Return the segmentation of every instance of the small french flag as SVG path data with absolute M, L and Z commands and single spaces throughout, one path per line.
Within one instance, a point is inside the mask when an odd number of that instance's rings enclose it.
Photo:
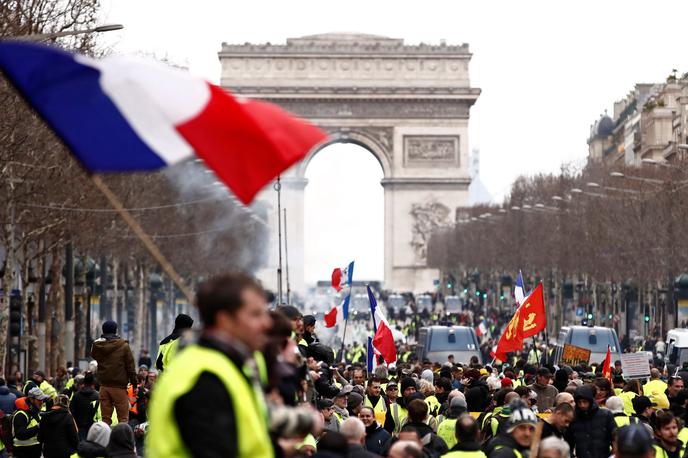
M 481 337 L 487 334 L 488 330 L 484 320 L 479 323 L 479 324 L 475 329 L 477 337 Z
M 514 295 L 516 301 L 516 305 L 519 306 L 522 304 L 526 296 L 522 274 L 520 270 L 519 271 L 517 277 L 515 286 Z
M 341 304 L 332 308 L 324 317 L 327 328 L 331 328 L 335 326 L 339 323 L 341 323 L 348 319 L 349 306 L 350 300 L 350 295 L 347 295 L 344 299 Z
M 335 268 L 332 273 L 332 285 L 338 293 L 340 292 L 344 286 L 351 286 L 353 277 L 354 267 L 354 261 L 351 261 L 346 267 L 340 268 Z

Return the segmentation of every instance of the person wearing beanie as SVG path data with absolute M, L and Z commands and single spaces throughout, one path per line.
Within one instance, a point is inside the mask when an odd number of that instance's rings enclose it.
M 489 389 L 485 381 L 481 379 L 481 375 L 479 370 L 472 368 L 465 372 L 462 382 L 464 388 L 464 392 L 468 406 L 468 410 L 471 412 L 481 412 L 485 411 L 489 403 Z
M 79 443 L 77 450 L 78 458 L 101 458 L 107 456 L 106 448 L 109 442 L 111 433 L 111 428 L 105 423 L 101 421 L 95 423 L 88 429 L 86 439 Z
M 304 329 L 303 338 L 309 347 L 313 343 L 320 341 L 315 334 L 316 318 L 314 315 L 305 315 L 303 318 L 303 323 Z
M 97 403 L 99 395 L 94 386 L 95 382 L 92 372 L 86 372 L 83 376 L 83 381 L 79 383 L 78 390 L 74 395 L 70 403 L 70 410 L 73 416 L 78 429 L 79 440 L 86 440 L 86 436 L 90 429 L 97 411 Z
M 127 423 L 129 418 L 129 401 L 127 389 L 129 383 L 135 388 L 137 384 L 136 369 L 133 355 L 128 343 L 117 334 L 117 324 L 113 321 L 106 321 L 102 326 L 103 335 L 92 343 L 91 355 L 97 362 L 97 378 L 100 384 L 99 399 L 102 417 L 103 421 L 110 426 L 112 422 L 113 409 L 116 409 L 117 416 L 119 423 Z
M 518 458 L 527 455 L 532 443 L 537 422 L 537 418 L 531 409 L 521 400 L 518 399 L 513 401 L 509 406 L 511 412 L 507 425 L 507 430 L 503 433 L 499 434 L 488 443 L 485 449 L 486 455 L 490 458 Z
M 181 314 L 175 318 L 175 324 L 171 334 L 164 338 L 159 344 L 159 348 L 156 363 L 156 367 L 159 372 L 162 372 L 177 352 L 179 343 L 179 339 L 184 331 L 192 328 L 194 321 L 189 315 Z
M 455 432 L 457 420 L 461 415 L 467 412 L 467 404 L 464 398 L 458 397 L 454 397 L 450 403 L 446 418 L 439 423 L 437 430 L 437 435 L 444 440 L 450 450 L 455 446 L 457 441 Z
M 565 434 L 565 438 L 578 458 L 607 458 L 611 453 L 610 446 L 617 427 L 612 412 L 607 409 L 600 408 L 595 401 L 595 386 L 591 384 L 586 384 L 577 388 L 574 394 L 575 406 L 575 416 Z
M 637 417 L 632 417 L 628 415 L 624 412 L 624 404 L 622 399 L 617 396 L 611 396 L 606 400 L 605 406 L 613 415 L 616 424 L 618 428 L 628 425 L 632 423 L 637 423 L 638 421 Z
M 407 408 L 406 408 L 409 397 L 417 392 L 417 385 L 413 378 L 409 377 L 403 377 L 399 385 L 399 394 L 395 401 L 390 403 L 385 419 L 384 428 L 391 434 L 398 435 L 408 415 Z
M 363 406 L 363 399 L 364 399 L 362 395 L 354 391 L 348 394 L 347 404 L 347 408 L 350 417 L 357 417 L 361 407 Z

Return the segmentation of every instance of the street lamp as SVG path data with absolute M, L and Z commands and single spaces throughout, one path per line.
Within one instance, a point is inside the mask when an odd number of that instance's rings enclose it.
M 513 206 L 512 205 L 511 210 L 515 211 L 519 211 L 520 209 L 521 208 L 517 206 Z
M 556 196 L 552 196 L 551 199 L 557 201 L 562 201 L 564 200 L 563 197 L 562 197 L 558 195 L 554 195 Z
M 575 194 L 579 194 L 583 193 L 583 190 L 579 188 L 572 188 L 570 191 L 570 192 Z
M 33 34 L 27 35 L 10 37 L 9 39 L 29 41 L 34 41 L 38 42 L 63 37 L 89 33 L 99 33 L 120 30 L 125 27 L 121 24 L 104 24 L 92 28 L 80 30 L 56 32 L 52 33 Z
M 533 208 L 529 205 L 527 204 L 523 204 L 525 205 L 522 205 L 522 208 L 526 210 L 529 209 Z
M 601 185 L 595 182 L 589 182 L 585 185 L 591 188 L 599 188 L 600 186 Z
M 620 172 L 611 172 L 610 175 L 611 177 L 620 178 L 624 178 L 625 176 L 625 174 Z

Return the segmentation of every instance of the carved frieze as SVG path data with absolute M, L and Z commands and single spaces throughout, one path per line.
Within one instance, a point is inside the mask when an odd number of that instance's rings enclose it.
M 410 167 L 432 167 L 459 166 L 460 148 L 460 136 L 440 135 L 428 136 L 406 135 L 403 137 L 404 145 L 404 165 Z
M 410 213 L 413 218 L 411 245 L 414 251 L 417 263 L 425 263 L 427 256 L 427 243 L 433 231 L 440 227 L 449 224 L 450 209 L 445 205 L 434 200 L 429 200 L 423 203 L 413 203 Z
M 371 118 L 398 119 L 409 118 L 434 119 L 441 118 L 468 119 L 470 105 L 474 102 L 470 100 L 419 100 L 415 99 L 397 100 L 335 99 L 304 99 L 266 98 L 266 100 L 279 105 L 288 111 L 308 119 L 331 118 L 356 118 L 367 119 Z

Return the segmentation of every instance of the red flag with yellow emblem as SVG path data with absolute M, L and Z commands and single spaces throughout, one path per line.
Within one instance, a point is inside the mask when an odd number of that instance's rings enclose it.
M 522 322 L 522 334 L 523 338 L 531 337 L 536 335 L 545 329 L 547 321 L 542 282 L 524 300 L 522 304 L 519 308 Z
M 501 361 L 506 361 L 506 354 L 510 352 L 517 351 L 523 349 L 523 332 L 521 316 L 520 314 L 521 308 L 519 307 L 515 312 L 512 318 L 505 328 L 498 342 L 497 347 L 494 352 L 495 357 Z

